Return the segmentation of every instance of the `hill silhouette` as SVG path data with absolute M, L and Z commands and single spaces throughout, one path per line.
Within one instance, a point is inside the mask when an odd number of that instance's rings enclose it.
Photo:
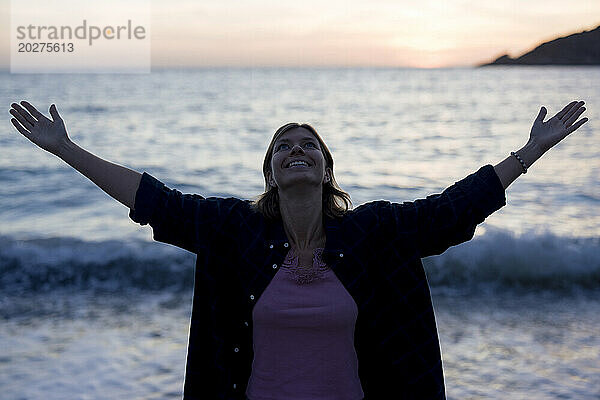
M 532 50 L 516 58 L 512 58 L 506 54 L 499 57 L 492 62 L 478 65 L 480 67 L 495 65 L 600 65 L 600 25 L 593 30 L 576 33 L 566 36 L 557 38 L 539 45 Z

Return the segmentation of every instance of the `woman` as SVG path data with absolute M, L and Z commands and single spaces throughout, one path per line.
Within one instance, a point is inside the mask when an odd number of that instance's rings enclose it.
M 197 254 L 194 296 L 189 338 L 184 393 L 185 399 L 403 399 L 445 398 L 444 379 L 435 318 L 421 258 L 442 253 L 449 247 L 472 239 L 477 224 L 506 204 L 505 189 L 543 154 L 588 120 L 577 120 L 585 109 L 582 102 L 571 102 L 545 123 L 546 108 L 542 107 L 532 127 L 528 144 L 493 167 L 488 164 L 436 195 L 400 204 L 382 200 L 370 202 L 349 211 L 350 198 L 335 182 L 331 153 L 311 125 L 287 124 L 275 131 L 263 164 L 266 191 L 254 201 L 231 198 L 204 197 L 167 188 L 155 178 L 103 160 L 72 143 L 55 105 L 50 106 L 51 121 L 25 101 L 12 104 L 13 125 L 19 132 L 40 147 L 61 158 L 130 209 L 129 217 L 135 222 L 152 225 L 154 239 L 175 245 Z

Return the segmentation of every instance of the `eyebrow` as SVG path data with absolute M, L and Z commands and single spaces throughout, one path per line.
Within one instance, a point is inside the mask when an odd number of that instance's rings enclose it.
M 313 137 L 310 137 L 306 136 L 301 139 L 302 141 L 307 140 L 317 140 Z M 276 144 L 280 142 L 289 142 L 289 140 L 284 138 L 282 139 L 276 139 L 278 140 L 274 143 Z

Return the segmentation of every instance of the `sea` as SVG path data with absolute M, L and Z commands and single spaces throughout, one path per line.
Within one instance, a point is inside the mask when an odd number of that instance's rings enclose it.
M 72 141 L 99 157 L 156 177 L 169 187 L 185 193 L 253 199 L 265 190 L 261 168 L 268 143 L 277 128 L 288 122 L 308 122 L 320 133 L 333 155 L 335 180 L 351 195 L 353 206 L 380 199 L 403 203 L 437 193 L 487 164 L 496 165 L 525 144 L 541 106 L 548 108 L 547 120 L 573 100 L 585 100 L 587 123 L 552 148 L 506 189 L 507 204 L 478 226 L 473 239 L 423 260 L 431 290 L 440 340 L 448 399 L 600 399 L 600 84 L 600 67 L 539 66 L 429 69 L 393 68 L 242 68 L 154 69 L 148 74 L 0 74 L 0 98 L 5 110 L 0 137 L 0 399 L 180 399 L 182 394 L 196 255 L 177 247 L 153 241 L 151 227 L 138 225 L 128 218 L 129 209 L 103 192 L 84 176 L 57 157 L 35 146 L 10 124 L 9 104 L 26 99 L 49 117 L 48 106 L 55 103 Z

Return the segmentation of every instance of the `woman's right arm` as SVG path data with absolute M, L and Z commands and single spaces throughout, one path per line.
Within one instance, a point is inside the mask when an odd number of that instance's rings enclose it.
M 69 139 L 64 122 L 58 113 L 54 104 L 50 107 L 51 121 L 26 101 L 22 101 L 21 105 L 13 103 L 9 112 L 15 117 L 11 121 L 17 130 L 28 139 L 43 149 L 59 157 L 93 182 L 109 195 L 131 209 L 134 207 L 135 197 L 142 175 L 138 172 L 102 159 L 76 145 Z

